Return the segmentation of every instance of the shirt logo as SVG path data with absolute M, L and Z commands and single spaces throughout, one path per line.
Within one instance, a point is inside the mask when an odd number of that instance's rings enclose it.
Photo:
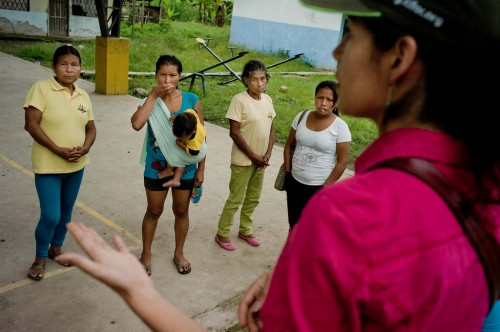
M 85 113 L 89 112 L 88 111 L 83 105 L 79 105 L 78 108 L 79 111 L 84 114 Z
M 268 112 L 267 116 L 268 118 L 272 118 L 272 113 L 270 112 Z

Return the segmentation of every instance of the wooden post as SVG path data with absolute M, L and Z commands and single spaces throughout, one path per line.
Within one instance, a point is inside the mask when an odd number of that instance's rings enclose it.
M 97 94 L 112 95 L 124 95 L 128 94 L 128 80 L 129 58 L 130 44 L 127 38 L 106 37 L 98 36 L 96 38 L 96 54 L 95 83 L 95 90 Z

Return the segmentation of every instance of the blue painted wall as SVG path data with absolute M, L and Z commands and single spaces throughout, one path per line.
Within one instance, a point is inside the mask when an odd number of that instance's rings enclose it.
M 304 53 L 302 58 L 317 68 L 334 69 L 336 65 L 336 61 L 332 58 L 332 52 L 339 39 L 339 31 L 335 31 L 312 27 L 307 27 L 290 24 L 272 22 L 233 16 L 231 27 L 231 34 L 230 43 L 242 46 L 248 49 L 265 52 L 280 52 L 288 49 L 290 56 L 300 53 Z
M 0 9 L 0 32 L 8 34 L 15 33 L 38 36 L 46 36 L 48 33 L 48 17 L 46 13 L 36 12 L 28 12 L 8 10 Z
M 230 44 L 242 46 L 248 49 L 263 52 L 282 52 L 289 49 L 290 56 L 300 53 L 304 53 L 303 58 L 315 67 L 332 70 L 336 68 L 336 62 L 332 56 L 332 52 L 341 39 L 341 33 L 343 26 L 343 18 L 341 14 L 314 10 L 305 6 L 298 0 L 235 0 L 234 3 L 230 34 Z

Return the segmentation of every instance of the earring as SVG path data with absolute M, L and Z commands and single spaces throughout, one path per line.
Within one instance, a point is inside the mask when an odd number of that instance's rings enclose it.
M 392 98 L 392 94 L 393 88 L 394 87 L 390 86 L 389 85 L 388 90 L 386 102 L 386 108 L 389 108 L 390 104 L 391 106 Z

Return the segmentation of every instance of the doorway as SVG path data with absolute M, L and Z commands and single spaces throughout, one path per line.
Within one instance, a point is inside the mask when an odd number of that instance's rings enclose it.
M 68 37 L 68 17 L 69 13 L 68 10 L 69 6 L 68 4 L 69 0 L 49 0 L 49 36 L 53 36 Z

